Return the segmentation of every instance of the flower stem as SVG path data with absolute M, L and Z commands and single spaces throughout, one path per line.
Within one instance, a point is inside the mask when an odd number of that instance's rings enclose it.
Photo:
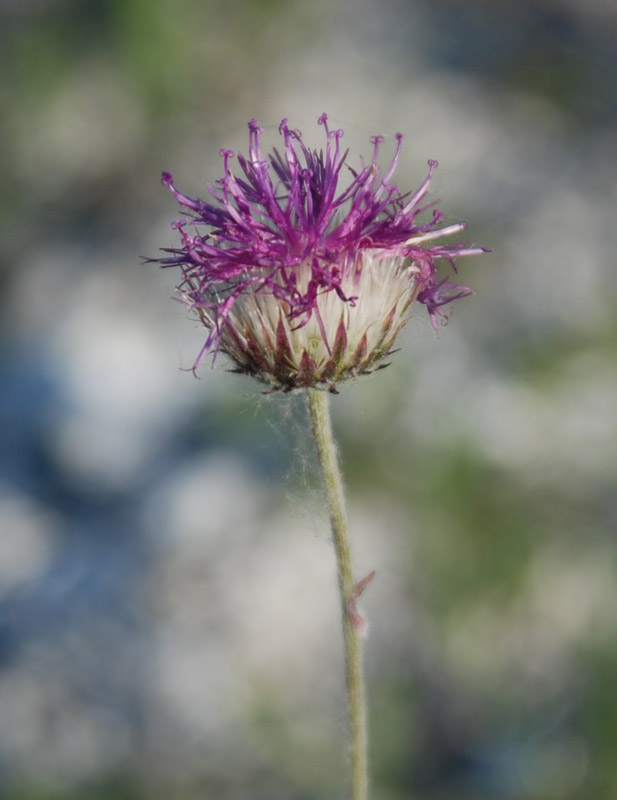
M 342 483 L 332 431 L 327 392 L 308 388 L 307 395 L 309 412 L 316 444 L 328 506 L 336 556 L 345 650 L 345 667 L 348 707 L 352 778 L 352 800 L 367 800 L 368 787 L 366 708 L 358 618 L 355 609 L 355 600 L 359 593 L 354 585 L 348 536 L 348 528 Z

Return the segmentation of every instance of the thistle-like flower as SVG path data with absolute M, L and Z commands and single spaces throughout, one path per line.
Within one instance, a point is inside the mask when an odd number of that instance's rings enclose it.
M 181 301 L 198 314 L 209 334 L 193 366 L 194 371 L 208 352 L 224 351 L 234 361 L 234 371 L 255 376 L 272 389 L 325 388 L 335 392 L 337 383 L 384 366 L 399 332 L 409 318 L 414 300 L 425 305 L 433 328 L 448 318 L 442 307 L 471 293 L 470 289 L 438 274 L 438 267 L 444 263 L 456 270 L 455 258 L 485 252 L 485 248 L 434 242 L 466 229 L 465 221 L 444 227 L 445 216 L 433 202 L 424 202 L 437 161 L 429 161 L 428 175 L 415 193 L 402 193 L 392 179 L 401 152 L 402 134 L 396 134 L 396 151 L 385 171 L 377 165 L 382 136 L 372 136 L 372 160 L 355 168 L 347 164 L 348 151 L 341 150 L 342 130 L 330 130 L 325 113 L 317 120 L 326 132 L 325 151 L 308 149 L 299 131 L 290 129 L 285 118 L 279 125 L 284 147 L 264 156 L 260 147 L 261 128 L 255 120 L 250 121 L 248 157 L 237 155 L 238 174 L 232 170 L 233 151 L 220 150 L 225 174 L 209 190 L 214 203 L 188 197 L 177 190 L 169 173 L 161 176 L 185 210 L 185 218 L 172 224 L 182 239 L 179 247 L 163 250 L 170 255 L 157 260 L 163 267 L 180 267 L 183 276 L 178 288 Z

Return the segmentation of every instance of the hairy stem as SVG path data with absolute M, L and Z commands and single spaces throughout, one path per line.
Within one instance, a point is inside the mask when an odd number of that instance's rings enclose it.
M 307 390 L 308 406 L 326 494 L 336 555 L 345 649 L 345 668 L 348 705 L 352 779 L 352 800 L 367 800 L 368 786 L 366 708 L 359 629 L 360 621 L 355 610 L 355 601 L 361 588 L 354 585 L 348 536 L 348 528 L 342 482 L 332 430 L 328 403 L 329 397 L 325 391 Z

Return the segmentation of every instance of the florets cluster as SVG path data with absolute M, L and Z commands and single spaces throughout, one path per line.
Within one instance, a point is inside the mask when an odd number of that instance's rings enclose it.
M 341 144 L 343 130 L 330 130 L 325 113 L 318 120 L 325 130 L 325 150 L 310 150 L 284 119 L 279 126 L 284 146 L 264 156 L 260 147 L 261 128 L 254 119 L 249 124 L 249 156 L 237 155 L 238 175 L 232 171 L 233 151 L 220 150 L 225 175 L 209 188 L 214 203 L 188 197 L 177 190 L 169 173 L 162 177 L 185 210 L 185 218 L 172 224 L 180 235 L 180 247 L 164 250 L 170 255 L 157 260 L 163 267 L 180 267 L 183 276 L 178 288 L 182 302 L 196 311 L 209 333 L 194 366 L 194 371 L 208 352 L 225 351 L 234 361 L 235 371 L 255 376 L 275 390 L 321 386 L 335 392 L 338 382 L 382 366 L 409 314 L 413 300 L 425 305 L 434 328 L 447 318 L 443 307 L 472 290 L 437 274 L 440 264 L 447 263 L 456 271 L 455 258 L 484 252 L 484 248 L 432 243 L 436 240 L 463 231 L 465 222 L 444 226 L 445 215 L 431 203 L 423 203 L 437 162 L 429 161 L 429 172 L 420 187 L 414 193 L 402 193 L 392 179 L 401 152 L 402 134 L 396 134 L 396 153 L 384 171 L 377 165 L 382 136 L 372 137 L 372 160 L 353 169 Z

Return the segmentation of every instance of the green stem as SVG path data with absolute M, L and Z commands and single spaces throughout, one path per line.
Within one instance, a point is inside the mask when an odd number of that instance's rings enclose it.
M 348 529 L 342 482 L 332 430 L 328 402 L 328 393 L 310 388 L 307 393 L 309 411 L 318 454 L 329 511 L 336 556 L 345 648 L 345 666 L 348 706 L 352 777 L 352 800 L 367 800 L 368 787 L 366 708 L 362 663 L 361 645 L 355 609 L 354 585 L 348 536 Z

